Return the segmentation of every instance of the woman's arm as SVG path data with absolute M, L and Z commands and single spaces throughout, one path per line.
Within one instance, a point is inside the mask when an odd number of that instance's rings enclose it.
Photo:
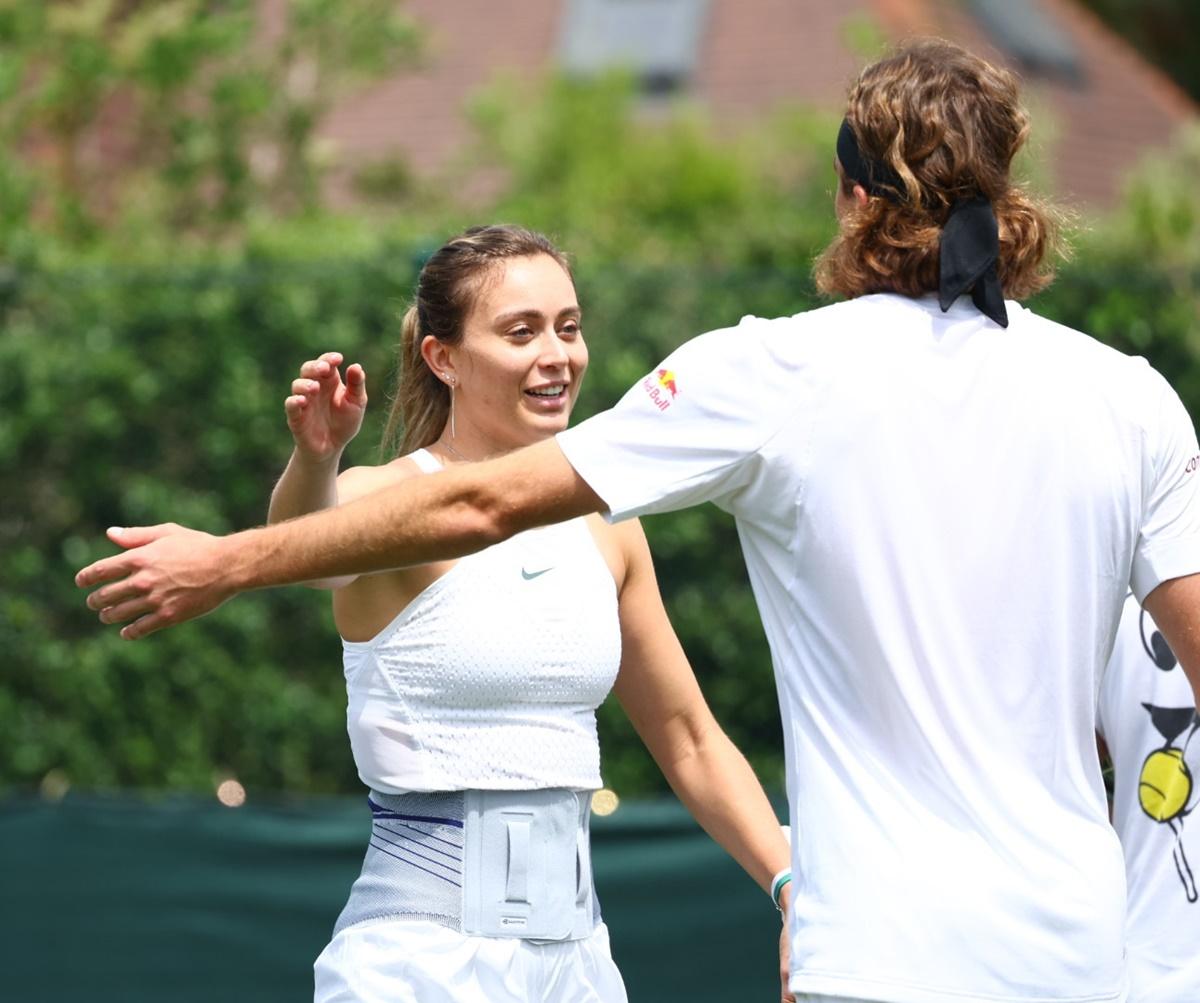
M 294 449 L 286 467 L 271 495 L 267 523 L 273 524 L 335 506 L 339 503 L 338 470 L 344 448 L 360 429 L 367 400 L 364 371 L 358 363 L 349 366 L 344 384 L 338 368 L 344 359 L 340 353 L 331 352 L 304 363 L 284 403 L 287 422 L 294 441 Z M 353 581 L 354 576 L 316 580 L 306 584 L 321 588 L 339 588 Z
M 267 518 L 268 525 L 284 521 L 338 505 L 337 479 L 341 452 L 325 460 L 311 459 L 295 448 L 282 475 L 272 491 Z
M 713 717 L 663 607 L 647 543 L 639 523 L 632 521 L 613 528 L 621 536 L 627 567 L 619 596 L 623 654 L 614 693 L 673 789 L 703 828 L 769 893 L 773 876 L 790 864 L 790 851 L 775 815 L 755 774 Z
M 349 366 L 344 384 L 338 371 L 344 357 L 339 353 L 330 352 L 303 364 L 284 403 L 286 420 L 294 441 L 294 449 L 284 472 L 272 493 L 268 516 L 268 525 L 337 505 L 337 477 L 342 451 L 360 430 L 367 401 L 364 370 L 356 363 Z
M 625 573 L 620 592 L 622 662 L 614 691 L 627 715 L 677 795 L 701 825 L 769 895 L 774 876 L 790 866 L 790 848 L 757 777 L 711 713 L 664 609 L 645 535 L 636 519 L 613 528 L 623 543 Z M 788 991 L 789 963 L 788 923 L 784 923 L 778 944 L 782 1002 L 793 1003 L 795 997 Z M 786 883 L 779 897 L 781 912 L 786 915 L 790 907 L 792 887 Z

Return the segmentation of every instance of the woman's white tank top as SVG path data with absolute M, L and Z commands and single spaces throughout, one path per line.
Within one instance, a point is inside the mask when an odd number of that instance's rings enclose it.
M 368 642 L 343 641 L 348 701 L 347 727 L 359 776 L 368 787 L 386 793 L 471 789 L 597 788 L 601 785 L 595 711 L 613 685 L 621 657 L 616 585 L 584 519 L 525 532 L 462 560 L 413 599 L 378 635 Z M 410 455 L 426 473 L 441 469 L 437 460 L 424 449 Z

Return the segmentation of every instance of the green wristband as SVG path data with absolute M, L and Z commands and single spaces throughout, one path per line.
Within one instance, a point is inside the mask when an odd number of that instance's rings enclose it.
M 792 873 L 790 868 L 779 872 L 773 879 L 771 887 L 771 897 L 778 910 L 782 911 L 782 906 L 780 901 L 780 897 L 783 889 L 792 879 Z

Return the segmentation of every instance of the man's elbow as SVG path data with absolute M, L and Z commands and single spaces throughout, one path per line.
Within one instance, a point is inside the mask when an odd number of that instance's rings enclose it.
M 471 553 L 502 542 L 523 529 L 522 511 L 519 500 L 514 500 L 511 495 L 496 488 L 494 484 L 484 484 L 477 487 L 452 508 L 450 515 L 454 522 L 459 536 Z
M 468 543 L 478 549 L 498 543 L 522 531 L 566 520 L 600 510 L 603 504 L 559 454 L 546 454 L 540 444 L 473 467 L 456 482 L 448 498 L 458 534 Z

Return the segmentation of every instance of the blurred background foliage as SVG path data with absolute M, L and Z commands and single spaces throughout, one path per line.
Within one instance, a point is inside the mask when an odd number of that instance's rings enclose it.
M 287 17 L 264 22 L 252 0 L 53 0 L 0 0 L 0 141 L 5 149 L 1 211 L 5 216 L 31 214 L 43 228 L 77 244 L 121 234 L 147 240 L 182 231 L 212 239 L 230 234 L 261 213 L 312 212 L 318 207 L 321 160 L 314 130 L 322 115 L 355 84 L 417 58 L 420 34 L 390 0 L 355 0 L 339 5 L 320 0 L 291 0 Z
M 1160 67 L 1195 100 L 1200 100 L 1200 62 L 1197 58 L 1196 40 L 1200 37 L 1200 5 L 1193 0 L 1084 0 L 1084 5 L 1088 7 L 1131 43 L 1138 51 Z
M 835 121 L 797 109 L 729 140 L 689 109 L 646 111 L 629 80 L 500 82 L 476 100 L 473 162 L 489 169 L 497 184 L 466 213 L 451 176 L 388 210 L 337 216 L 322 207 L 312 123 L 335 88 L 395 57 L 420 59 L 419 36 L 409 23 L 378 21 L 385 2 L 303 3 L 288 40 L 262 59 L 242 2 L 28 4 L 0 1 L 0 403 L 0 788 L 202 790 L 233 773 L 250 789 L 330 793 L 358 788 L 345 738 L 339 648 L 323 594 L 295 588 L 239 598 L 205 619 L 131 646 L 97 625 L 71 581 L 76 568 L 110 551 L 104 527 L 175 520 L 217 533 L 262 523 L 269 491 L 290 450 L 281 404 L 298 363 L 333 347 L 367 366 L 374 418 L 350 450 L 349 463 L 373 463 L 400 315 L 424 255 L 469 222 L 512 220 L 549 231 L 574 257 L 592 359 L 579 416 L 608 405 L 682 339 L 753 313 L 776 317 L 816 306 L 810 262 L 833 231 L 831 145 Z M 1034 308 L 1154 360 L 1196 413 L 1200 406 L 1200 195 L 1200 135 L 1190 134 L 1139 173 L 1113 215 L 1074 235 L 1075 256 Z M 708 507 L 647 522 L 669 611 L 717 715 L 769 785 L 781 785 L 782 755 L 772 672 L 730 519 Z M 656 792 L 663 784 L 617 707 L 601 708 L 605 780 L 623 794 Z M 105 94 L 136 108 L 139 171 L 112 178 L 94 146 Z M 81 51 L 69 74 L 54 55 L 66 45 Z

